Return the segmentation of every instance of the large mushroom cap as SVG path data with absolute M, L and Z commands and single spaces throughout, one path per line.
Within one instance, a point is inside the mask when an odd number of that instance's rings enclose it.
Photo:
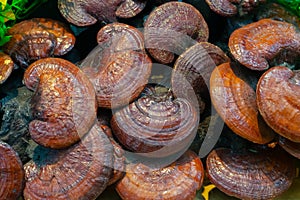
M 14 63 L 10 56 L 2 52 L 0 52 L 0 84 L 1 84 L 7 80 L 7 79 L 10 75 L 11 74 L 14 67 Z
M 0 142 L 0 199 L 7 200 L 13 200 L 18 199 L 18 197 L 22 194 L 24 179 L 24 175 L 23 166 L 21 161 L 17 153 L 7 144 L 1 141 Z

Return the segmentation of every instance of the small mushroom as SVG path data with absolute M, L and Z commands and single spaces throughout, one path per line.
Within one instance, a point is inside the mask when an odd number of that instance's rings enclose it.
M 198 191 L 202 185 L 204 177 L 204 171 L 202 163 L 198 156 L 193 151 L 187 151 L 177 160 L 171 164 L 162 168 L 153 168 L 140 163 L 127 165 L 126 176 L 116 185 L 116 190 L 123 200 L 157 199 L 158 200 L 173 199 L 190 200 L 195 198 L 197 189 Z
M 239 152 L 235 152 L 230 149 L 223 148 L 219 148 L 212 151 L 208 156 L 206 162 L 208 178 L 219 189 L 228 195 L 236 197 L 240 199 L 258 200 L 267 199 L 272 199 L 280 195 L 290 187 L 296 174 L 296 168 L 291 156 L 290 156 L 284 152 L 276 150 L 258 149 L 254 151 L 246 150 Z
M 274 133 L 271 128 L 267 126 L 263 119 L 260 115 L 256 103 L 256 97 L 255 90 L 250 86 L 245 77 L 245 73 L 239 70 L 238 66 L 228 63 L 224 63 L 215 68 L 211 75 L 210 82 L 210 92 L 211 100 L 216 110 L 221 117 L 229 128 L 234 132 L 240 136 L 255 143 L 264 144 L 271 141 L 274 137 Z M 252 76 L 248 72 L 247 77 Z
M 269 68 L 269 62 L 277 56 L 279 56 L 288 52 L 293 52 L 293 54 L 300 55 L 300 34 L 296 27 L 292 24 L 285 22 L 278 21 L 270 19 L 263 19 L 256 22 L 249 24 L 238 29 L 233 32 L 230 36 L 228 45 L 233 56 L 238 61 L 243 65 L 253 70 L 265 70 Z
M 173 99 L 172 95 L 168 92 L 160 92 L 154 89 L 156 87 L 146 87 L 143 93 L 144 95 L 125 107 L 115 112 L 112 118 L 111 123 L 113 133 L 121 144 L 133 152 L 146 153 L 150 157 L 164 157 L 173 155 L 187 148 L 191 143 L 195 136 L 199 120 L 199 115 L 196 109 L 188 100 L 181 98 Z
M 14 68 L 14 63 L 10 56 L 2 52 L 0 52 L 0 83 L 1 85 L 4 81 L 5 82 L 12 72 L 12 71 Z
M 291 155 L 299 159 L 300 159 L 300 143 L 293 142 L 290 140 L 288 140 L 288 139 L 281 136 L 280 135 L 278 142 L 279 145 L 286 151 Z
M 52 200 L 75 199 L 89 200 L 94 199 L 102 193 L 108 184 L 111 173 L 111 168 L 113 160 L 113 149 L 109 140 L 103 131 L 96 124 L 81 141 L 66 149 L 60 150 L 50 149 L 39 146 L 35 149 L 33 160 L 24 165 L 26 177 L 26 182 L 24 192 L 24 200 L 34 200 L 45 199 Z
M 64 24 L 58 21 L 52 19 L 38 18 L 32 18 L 34 19 L 25 20 L 14 25 L 8 31 L 8 35 L 12 36 L 9 42 L 5 44 L 3 49 L 7 54 L 11 56 L 15 63 L 22 67 L 27 68 L 29 64 L 39 59 L 54 56 L 52 55 L 59 56 L 64 55 L 72 49 L 75 43 L 75 37 Z
M 29 66 L 24 75 L 24 82 L 27 87 L 35 92 L 31 100 L 31 110 L 34 120 L 30 122 L 29 129 L 32 139 L 41 145 L 52 148 L 65 148 L 79 141 L 80 138 L 87 133 L 95 122 L 96 118 L 97 105 L 93 86 L 86 76 L 81 71 L 78 67 L 66 60 L 58 58 L 47 58 L 43 59 L 40 59 Z
M 99 44 L 88 56 L 81 64 L 82 69 L 89 78 L 93 84 L 96 92 L 98 106 L 105 108 L 116 108 L 128 104 L 138 97 L 147 83 L 150 76 L 152 66 L 152 62 L 145 52 L 143 42 L 142 34 L 134 27 L 120 23 L 113 23 L 104 27 L 98 32 L 97 39 Z
M 197 42 L 203 42 L 208 40 L 209 33 L 208 26 L 203 17 L 201 13 L 194 7 L 190 4 L 181 2 L 169 2 L 161 5 L 151 12 L 148 18 L 145 23 L 144 27 L 145 45 L 151 56 L 159 62 L 166 64 L 172 62 L 174 58 L 174 53 L 179 55 L 187 48 L 191 46 Z
M 88 0 L 76 0 L 72 1 L 68 0 L 58 0 L 58 7 L 60 12 L 65 19 L 71 23 L 80 26 L 88 26 L 94 24 L 98 21 L 107 23 L 116 22 L 117 20 L 117 16 L 123 18 L 129 18 L 134 16 L 141 12 L 145 6 L 146 2 L 145 0 L 98 0 L 94 1 Z
M 258 83 L 256 92 L 257 96 L 257 105 L 260 112 L 262 116 L 265 120 L 268 125 L 279 134 L 285 137 L 294 142 L 300 142 L 300 76 L 300 71 L 293 71 L 286 67 L 277 66 L 272 68 L 271 68 L 263 74 L 260 78 Z
M 21 196 L 23 188 L 24 179 L 24 175 L 23 166 L 21 161 L 18 155 L 12 148 L 12 147 L 5 143 L 1 141 L 0 142 L 0 161 L 1 159 L 0 166 L 0 199 L 10 200 L 14 200 Z

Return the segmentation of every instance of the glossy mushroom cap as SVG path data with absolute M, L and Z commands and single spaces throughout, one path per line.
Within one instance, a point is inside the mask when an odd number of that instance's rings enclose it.
M 202 15 L 196 8 L 189 4 L 181 2 L 169 2 L 161 5 L 151 12 L 144 25 L 145 45 L 152 57 L 161 63 L 171 63 L 174 58 L 174 53 L 179 55 L 187 48 L 191 46 L 197 42 L 207 41 L 209 34 L 208 27 Z
M 270 69 L 263 74 L 260 78 L 258 83 L 256 92 L 257 96 L 257 102 L 258 108 L 261 114 L 265 120 L 267 124 L 279 134 L 287 138 L 292 141 L 296 142 L 300 142 L 300 76 L 300 71 L 293 71 L 286 67 L 278 66 Z
M 141 12 L 145 7 L 147 2 L 147 0 L 125 0 L 125 2 L 120 5 L 116 11 L 116 16 L 122 18 L 130 18 L 135 16 Z
M 23 166 L 21 161 L 17 153 L 7 144 L 1 141 L 0 142 L 0 161 L 1 159 L 0 166 L 0 199 L 10 200 L 14 200 L 21 196 L 23 188 L 24 179 L 24 175 Z
M 210 92 L 211 100 L 216 110 L 221 117 L 229 128 L 234 132 L 240 136 L 255 143 L 264 144 L 271 141 L 274 137 L 274 133 L 270 127 L 269 128 L 261 116 L 256 105 L 256 95 L 254 90 L 245 79 L 245 75 L 239 70 L 238 66 L 233 65 L 229 63 L 224 63 L 215 68 L 211 75 L 210 82 Z M 250 74 L 246 74 L 247 77 L 251 76 Z
M 0 52 L 0 84 L 1 84 L 7 80 L 7 79 L 10 75 L 14 67 L 14 63 L 10 56 L 4 53 Z
M 86 76 L 81 71 L 78 67 L 68 61 L 58 58 L 45 58 L 35 62 L 29 66 L 24 75 L 24 83 L 30 90 L 34 90 L 35 92 L 31 100 L 31 110 L 34 120 L 30 122 L 29 127 L 30 134 L 33 140 L 46 147 L 55 148 L 65 148 L 79 141 L 80 138 L 88 132 L 95 122 L 96 118 L 97 105 L 93 86 Z
M 24 167 L 26 175 L 26 183 L 24 191 L 24 198 L 34 200 L 46 199 L 51 200 L 76 199 L 88 200 L 97 198 L 107 186 L 111 174 L 111 170 L 113 159 L 113 149 L 109 140 L 103 131 L 99 127 L 95 125 L 85 137 L 79 142 L 69 148 L 62 150 L 47 149 L 40 146 L 35 149 L 33 160 L 26 164 Z
M 291 52 L 299 56 L 300 54 L 300 33 L 294 25 L 286 22 L 283 22 L 270 19 L 263 19 L 258 21 L 244 26 L 234 31 L 230 36 L 228 45 L 233 56 L 238 61 L 243 65 L 253 70 L 265 70 L 269 68 L 269 62 L 277 56 L 278 56 L 282 53 Z
M 12 35 L 12 37 L 8 43 L 6 43 L 3 49 L 6 53 L 10 55 L 15 62 L 22 67 L 27 68 L 29 64 L 39 59 L 54 56 L 52 55 L 59 56 L 64 55 L 72 49 L 75 43 L 75 37 L 64 24 L 58 21 L 52 19 L 38 18 L 32 18 L 34 19 L 25 20 L 14 25 L 8 31 L 8 35 Z
M 195 136 L 199 120 L 199 115 L 194 106 L 188 100 L 181 98 L 173 99 L 171 94 L 168 92 L 158 92 L 152 87 L 147 88 L 143 91 L 146 94 L 127 106 L 115 112 L 111 121 L 112 130 L 118 141 L 133 152 L 145 153 L 150 157 L 163 157 L 171 155 L 186 149 L 191 143 Z
M 256 152 L 252 152 L 248 150 L 241 152 L 235 152 L 229 149 L 220 148 L 212 151 L 208 156 L 206 161 L 208 177 L 213 184 L 219 189 L 228 195 L 243 199 L 255 200 L 268 199 L 272 199 L 278 196 L 288 189 L 291 185 L 296 173 L 296 169 L 292 159 L 289 155 L 283 152 L 272 150 L 260 149 Z
M 87 57 L 82 63 L 81 65 L 84 72 L 89 78 L 93 84 L 96 92 L 98 106 L 105 108 L 115 108 L 129 104 L 131 102 L 138 97 L 147 83 L 150 76 L 152 66 L 152 62 L 145 52 L 143 42 L 143 37 L 140 31 L 133 27 L 122 23 L 113 23 L 104 27 L 98 32 L 97 39 L 99 44 Z
M 131 164 L 127 166 L 127 171 L 125 177 L 117 184 L 116 189 L 118 193 L 123 200 L 155 199 L 160 200 L 173 199 L 190 200 L 194 199 L 196 195 L 196 190 L 200 189 L 202 185 L 204 177 L 204 171 L 203 166 L 201 161 L 194 152 L 188 151 L 179 158 L 179 159 L 168 166 L 159 169 L 155 168 L 152 168 L 140 163 L 136 164 Z

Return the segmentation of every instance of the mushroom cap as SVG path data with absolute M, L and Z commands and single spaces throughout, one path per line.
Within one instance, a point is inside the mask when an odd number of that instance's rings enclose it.
M 74 46 L 75 42 L 75 37 L 67 27 L 66 25 L 58 21 L 52 19 L 40 18 L 33 18 L 26 20 L 22 21 L 14 25 L 8 30 L 8 34 L 12 36 L 11 40 L 7 43 L 5 45 L 3 50 L 12 57 L 13 60 L 19 65 L 25 68 L 27 68 L 30 63 L 39 59 L 54 56 L 60 56 L 65 54 L 71 50 Z
M 191 46 L 197 42 L 202 42 L 208 40 L 209 33 L 208 26 L 203 17 L 201 13 L 194 7 L 190 4 L 185 3 L 181 2 L 173 2 L 175 1 L 163 4 L 159 6 L 151 12 L 145 23 L 144 27 L 145 45 L 148 51 L 153 58 L 159 62 L 164 63 L 171 63 L 174 58 L 174 53 L 179 55 L 187 48 Z
M 290 187 L 296 174 L 296 168 L 292 159 L 289 155 L 282 151 L 272 149 L 272 150 L 261 149 L 255 150 L 258 152 L 251 152 L 247 150 L 239 152 L 235 152 L 232 150 L 223 148 L 219 148 L 212 151 L 208 156 L 206 162 L 208 179 L 219 189 L 228 195 L 243 199 L 250 199 L 254 200 L 263 199 L 272 199 L 283 193 L 285 191 Z
M 81 141 L 66 149 L 61 150 L 49 149 L 38 146 L 35 150 L 33 160 L 26 164 L 24 167 L 26 175 L 26 182 L 24 192 L 24 198 L 33 200 L 46 199 L 52 200 L 73 199 L 81 199 L 87 200 L 94 199 L 102 193 L 106 187 L 110 178 L 113 159 L 113 148 L 107 137 L 101 128 L 100 129 L 96 124 L 85 137 Z
M 269 62 L 277 56 L 286 51 L 290 51 L 295 54 L 300 55 L 300 34 L 296 27 L 292 24 L 285 22 L 278 21 L 270 19 L 263 19 L 252 23 L 235 30 L 230 36 L 228 45 L 231 53 L 237 61 L 238 61 L 243 65 L 253 70 L 265 70 L 269 68 Z
M 1 159 L 0 166 L 0 199 L 11 200 L 19 199 L 18 198 L 22 193 L 23 188 L 24 184 L 24 175 L 23 166 L 21 161 L 17 153 L 13 150 L 11 146 L 4 142 L 0 141 L 0 161 Z
M 11 74 L 14 67 L 14 63 L 10 56 L 2 52 L 0 52 L 0 84 L 1 84 L 7 80 L 7 79 L 10 75 Z
M 256 92 L 257 96 L 257 105 L 260 112 L 262 116 L 268 125 L 279 134 L 285 137 L 294 142 L 300 142 L 300 76 L 300 71 L 293 71 L 286 67 L 281 66 L 277 66 L 271 68 L 263 74 L 260 78 L 258 83 Z
M 146 165 L 140 163 L 127 165 L 127 169 L 126 174 L 122 180 L 116 185 L 116 190 L 123 200 L 157 199 L 159 200 L 172 199 L 181 199 L 183 200 L 192 199 L 196 196 L 196 192 L 202 185 L 204 177 L 204 171 L 202 163 L 199 157 L 193 151 L 187 151 L 177 160 L 168 166 L 161 168 L 152 168 Z
M 212 103 L 218 113 L 230 129 L 237 134 L 242 137 L 255 143 L 264 144 L 271 141 L 274 137 L 274 133 L 270 127 L 269 128 L 261 116 L 256 105 L 256 96 L 255 91 L 247 82 L 245 78 L 245 74 L 241 71 L 238 72 L 239 68 L 229 63 L 225 63 L 216 67 L 213 71 L 211 75 L 210 82 L 210 94 Z M 250 73 L 246 76 L 251 76 Z
M 95 122 L 96 120 L 97 105 L 93 86 L 85 75 L 77 66 L 66 60 L 58 58 L 46 58 L 44 59 L 40 59 L 29 66 L 24 75 L 24 83 L 30 90 L 34 90 L 35 92 L 31 100 L 31 110 L 34 120 L 30 122 L 29 127 L 30 134 L 33 140 L 46 147 L 57 148 L 65 148 L 79 141 L 80 138 L 88 132 Z
M 293 142 L 290 140 L 281 136 L 280 136 L 278 140 L 278 144 L 286 151 L 291 155 L 299 159 L 300 159 L 300 143 Z
M 147 2 L 147 0 L 125 0 L 125 2 L 124 2 L 117 8 L 116 12 L 116 16 L 122 18 L 130 18 L 135 16 L 141 12 L 145 7 Z

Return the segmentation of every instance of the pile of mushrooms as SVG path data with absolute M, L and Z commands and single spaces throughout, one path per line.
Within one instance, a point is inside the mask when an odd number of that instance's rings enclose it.
M 123 200 L 146 199 L 194 199 L 203 186 L 205 179 L 226 194 L 242 199 L 274 199 L 289 189 L 296 175 L 295 159 L 300 159 L 300 72 L 287 67 L 295 67 L 300 54 L 300 29 L 288 19 L 280 21 L 266 17 L 234 30 L 227 39 L 228 49 L 209 41 L 209 25 L 199 9 L 190 3 L 173 1 L 157 1 L 143 24 L 143 30 L 121 21 L 139 16 L 151 2 L 145 0 L 81 1 L 58 0 L 57 5 L 64 22 L 47 18 L 32 18 L 16 24 L 8 31 L 12 38 L 3 48 L 4 53 L 0 53 L 0 84 L 4 83 L 13 71 L 19 67 L 24 70 L 23 83 L 33 94 L 28 101 L 30 117 L 27 127 L 31 139 L 35 145 L 30 161 L 23 163 L 17 151 L 0 137 L 0 199 L 16 199 L 20 197 L 26 200 L 51 199 L 99 199 L 107 187 L 112 186 Z M 241 148 L 234 148 L 235 144 L 226 146 L 219 143 L 210 149 L 209 154 L 200 158 L 197 151 L 190 149 L 204 118 L 210 112 L 215 111 L 233 134 L 248 145 Z M 76 44 L 77 38 L 66 22 L 78 27 L 84 27 L 100 24 L 100 28 L 93 38 L 98 44 L 84 59 L 76 63 L 69 61 L 63 56 L 69 53 Z M 214 1 L 206 1 L 208 8 L 224 17 L 252 13 L 262 1 Z M 168 80 L 167 84 L 152 81 L 155 76 Z M 169 74 L 162 73 L 166 65 L 172 68 Z M 206 138 L 213 137 L 208 132 Z

